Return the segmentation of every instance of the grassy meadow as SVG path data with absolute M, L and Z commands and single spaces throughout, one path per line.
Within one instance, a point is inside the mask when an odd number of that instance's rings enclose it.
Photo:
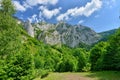
M 99 72 L 82 72 L 76 73 L 72 72 L 74 73 L 69 72 L 61 73 L 48 73 L 50 74 L 46 77 L 41 79 L 39 78 L 34 79 L 37 80 L 120 80 L 120 72 L 114 71 L 101 71 Z

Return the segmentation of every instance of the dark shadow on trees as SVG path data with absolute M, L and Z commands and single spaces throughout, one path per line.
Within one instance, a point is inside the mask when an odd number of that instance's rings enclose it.
M 95 78 L 97 78 L 99 80 L 120 80 L 120 72 L 118 71 L 103 71 L 101 72 L 91 72 L 91 74 L 86 75 L 86 77 Z

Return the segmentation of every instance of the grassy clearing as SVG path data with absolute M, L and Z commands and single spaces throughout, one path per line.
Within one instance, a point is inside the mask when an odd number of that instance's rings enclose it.
M 87 72 L 73 73 L 50 73 L 47 77 L 42 79 L 38 78 L 34 79 L 37 80 L 120 80 L 120 72 L 114 71 L 104 71 L 100 72 Z

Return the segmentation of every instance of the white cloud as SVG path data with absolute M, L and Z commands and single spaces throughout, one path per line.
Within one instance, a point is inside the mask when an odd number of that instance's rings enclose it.
M 57 4 L 58 0 L 26 0 L 26 4 L 27 3 L 31 6 L 35 6 L 39 4 L 47 5 L 48 4 L 54 5 Z
M 55 16 L 60 13 L 61 7 L 51 10 L 50 10 L 43 6 L 41 6 L 40 9 L 42 12 L 42 14 L 45 18 L 50 19 L 54 16 Z
M 42 21 L 44 21 L 43 15 L 41 11 L 39 14 L 39 19 L 40 23 Z
M 30 22 L 31 23 L 32 22 L 32 18 L 28 18 L 28 19 Z
M 38 4 L 45 5 L 47 6 L 48 4 L 53 5 L 57 4 L 58 0 L 27 0 L 23 1 L 23 5 L 20 4 L 19 1 L 17 1 L 13 0 L 13 3 L 18 11 L 26 11 L 28 7 L 29 8 L 32 8 L 32 6 L 37 6 Z
M 81 20 L 77 23 L 80 24 L 81 24 L 85 21 L 83 20 Z
M 23 2 L 23 6 L 27 9 L 28 8 L 33 8 L 25 2 Z
M 37 16 L 35 13 L 32 17 L 34 21 Z
M 27 19 L 31 22 L 35 22 L 33 21 L 37 22 L 38 21 L 37 16 L 37 14 L 33 14 L 30 18 Z
M 100 17 L 100 15 L 95 15 L 95 19 L 96 18 Z
M 32 16 L 27 19 L 32 23 L 33 22 L 37 22 L 37 23 L 41 21 L 43 21 L 45 20 L 36 14 L 33 14 Z
M 110 8 L 111 8 L 116 4 L 116 0 L 105 0 L 104 3 L 104 5 Z
M 84 6 L 78 8 L 78 7 L 67 10 L 67 12 L 63 14 L 60 14 L 57 18 L 58 21 L 63 20 L 68 20 L 70 16 L 71 17 L 82 16 L 90 17 L 89 16 L 93 14 L 91 13 L 93 13 L 99 9 L 100 9 L 102 5 L 102 1 L 100 0 L 91 0 L 93 1 L 89 2 Z
M 13 1 L 14 7 L 15 5 L 16 10 L 24 12 L 22 11 L 26 11 L 26 8 L 23 6 L 17 1 Z

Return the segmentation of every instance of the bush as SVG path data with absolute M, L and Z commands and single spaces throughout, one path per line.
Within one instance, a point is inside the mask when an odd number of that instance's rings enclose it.
M 115 33 L 116 34 L 112 36 L 109 41 L 108 41 L 110 45 L 107 47 L 107 51 L 104 57 L 103 62 L 103 69 L 106 70 L 120 70 L 120 29 L 117 29 L 119 30 Z
M 97 44 L 91 49 L 90 54 L 91 70 L 101 70 L 103 61 L 103 58 L 106 52 L 106 48 L 108 45 L 109 44 L 105 42 L 101 42 Z
M 78 63 L 78 67 L 77 71 L 80 72 L 78 71 L 83 71 L 83 67 L 84 69 L 86 65 L 87 68 L 86 64 L 88 63 L 88 59 L 89 55 L 88 54 L 85 50 L 80 48 L 77 48 L 73 50 L 73 56 L 77 59 Z
M 78 66 L 78 62 L 76 58 L 72 56 L 68 55 L 64 55 L 62 60 L 57 64 L 57 71 L 60 72 L 73 72 L 77 71 Z

